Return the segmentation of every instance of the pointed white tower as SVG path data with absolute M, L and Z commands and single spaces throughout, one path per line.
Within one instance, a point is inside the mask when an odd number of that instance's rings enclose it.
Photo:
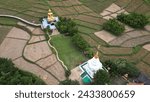
M 99 55 L 97 51 L 93 58 L 87 61 L 87 65 L 88 67 L 86 69 L 87 73 L 93 78 L 94 74 L 100 69 L 104 69 L 102 68 L 102 64 L 99 59 Z

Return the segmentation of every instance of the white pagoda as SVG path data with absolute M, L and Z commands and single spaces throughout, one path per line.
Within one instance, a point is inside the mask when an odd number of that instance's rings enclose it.
M 103 66 L 99 59 L 99 57 L 98 52 L 97 52 L 92 59 L 91 59 L 84 63 L 79 66 L 79 67 L 82 71 L 81 75 L 80 75 L 82 79 L 83 83 L 88 83 L 92 82 L 93 77 L 94 79 L 94 75 L 98 70 L 102 69 L 103 71 Z

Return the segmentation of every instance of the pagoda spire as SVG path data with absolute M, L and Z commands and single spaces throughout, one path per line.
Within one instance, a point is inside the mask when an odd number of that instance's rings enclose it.
M 99 53 L 98 50 L 94 56 L 95 59 L 98 59 L 99 57 Z

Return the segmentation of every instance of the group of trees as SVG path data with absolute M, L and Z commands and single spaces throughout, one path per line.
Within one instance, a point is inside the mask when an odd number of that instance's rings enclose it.
M 128 74 L 129 77 L 134 78 L 138 77 L 140 73 L 140 72 L 136 67 L 135 65 L 125 59 L 117 59 L 115 60 L 108 60 L 104 62 L 104 65 L 107 69 L 108 67 L 109 72 L 111 76 L 117 75 L 121 75 L 122 76 L 126 74 Z
M 93 83 L 95 85 L 101 85 L 110 84 L 110 76 L 108 72 L 104 70 L 98 70 L 94 76 Z
M 72 41 L 76 47 L 82 51 L 83 51 L 84 55 L 88 57 L 88 58 L 92 58 L 94 53 L 92 47 L 91 49 L 90 45 L 82 38 L 83 37 L 78 34 L 76 34 L 72 37 Z
M 136 13 L 132 13 L 128 14 L 121 14 L 117 16 L 117 20 L 118 20 L 134 28 L 143 28 L 147 23 L 148 25 L 148 21 L 149 22 L 147 17 L 145 15 Z
M 109 20 L 105 23 L 103 25 L 103 30 L 104 28 L 107 32 L 108 31 L 117 36 L 121 35 L 124 31 L 125 29 L 124 25 L 120 23 L 115 19 L 111 19 Z
M 4 58 L 0 58 L 0 84 L 3 85 L 40 85 L 45 84 L 43 81 L 34 75 L 28 72 L 27 72 L 20 70 L 16 67 L 15 66 L 12 62 L 11 60 Z
M 59 20 L 56 24 L 56 26 L 60 33 L 65 35 L 72 36 L 73 36 L 73 35 L 78 33 L 78 28 L 75 22 L 73 21 L 69 18 L 67 18 L 59 17 Z
M 117 19 L 111 19 L 104 23 L 103 25 L 103 29 L 110 32 L 115 35 L 117 36 L 121 35 L 124 31 L 125 30 L 125 26 L 122 24 L 123 23 L 132 27 L 134 28 L 138 28 L 139 29 L 144 28 L 145 25 L 149 23 L 147 22 L 149 22 L 147 17 L 145 15 L 136 13 L 132 12 L 134 13 L 126 14 L 122 14 L 124 13 L 117 15 Z M 121 23 L 119 22 L 123 22 Z
M 125 59 L 118 59 L 114 60 L 108 60 L 104 61 L 103 65 L 104 65 L 106 69 L 107 67 L 108 72 L 104 70 L 101 70 L 97 71 L 95 75 L 94 76 L 93 83 L 91 84 L 100 85 L 111 84 L 111 78 L 118 76 L 125 76 L 123 75 L 128 74 L 128 77 L 131 78 L 137 78 L 139 76 L 140 72 L 136 67 L 135 65 Z

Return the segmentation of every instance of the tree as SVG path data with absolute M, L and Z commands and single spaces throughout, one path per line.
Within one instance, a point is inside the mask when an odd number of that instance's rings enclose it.
M 124 31 L 125 29 L 124 25 L 120 23 L 115 19 L 111 19 L 109 20 L 105 23 L 103 25 L 103 30 L 104 28 L 107 32 L 108 31 L 117 36 L 121 35 Z
M 3 85 L 34 85 L 38 84 L 37 85 L 41 84 L 45 84 L 43 81 L 34 75 L 28 72 L 27 72 L 20 70 L 16 67 L 15 66 L 12 62 L 11 60 L 4 58 L 0 58 L 0 84 Z
M 78 28 L 75 22 L 70 19 L 60 17 L 58 23 L 57 21 L 56 26 L 60 33 L 65 35 L 72 36 L 77 33 L 78 33 Z
M 136 13 L 132 12 L 134 13 L 126 14 L 121 14 L 117 16 L 117 19 L 122 22 L 134 28 L 143 28 L 147 23 L 148 25 L 148 21 L 149 22 L 147 17 L 145 15 Z
M 94 76 L 93 84 L 98 85 L 103 85 L 111 83 L 110 82 L 110 80 L 109 73 L 104 70 L 98 70 Z

